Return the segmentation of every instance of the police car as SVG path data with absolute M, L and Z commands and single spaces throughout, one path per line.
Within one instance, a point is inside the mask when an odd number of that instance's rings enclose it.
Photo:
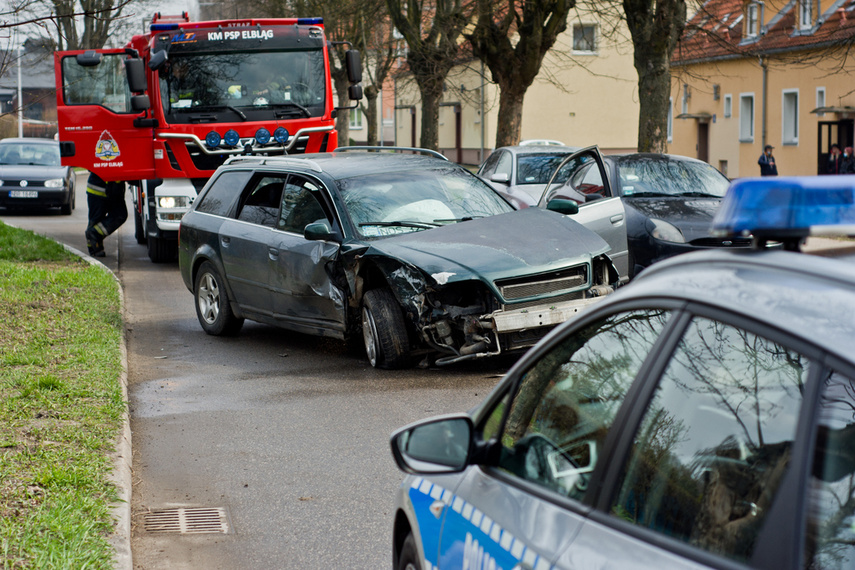
M 407 570 L 601 568 L 853 568 L 855 556 L 855 263 L 759 247 L 768 240 L 782 241 L 792 251 L 813 232 L 855 235 L 855 177 L 745 179 L 732 184 L 713 225 L 718 235 L 754 236 L 756 251 L 690 253 L 653 265 L 626 287 L 555 330 L 522 358 L 480 406 L 470 412 L 421 421 L 396 431 L 391 438 L 393 457 L 407 476 L 397 494 L 393 536 L 393 567 Z

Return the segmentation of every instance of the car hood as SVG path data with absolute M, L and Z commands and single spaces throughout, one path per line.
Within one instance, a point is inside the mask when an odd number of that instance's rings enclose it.
M 667 222 L 678 228 L 683 234 L 687 242 L 704 237 L 708 237 L 712 220 L 721 203 L 721 198 L 705 198 L 659 197 L 654 198 L 644 197 L 634 198 L 622 197 L 624 205 L 633 209 L 646 218 L 656 218 Z
M 63 178 L 66 173 L 66 167 L 60 166 L 26 165 L 0 165 L 0 178 L 11 179 L 44 180 Z
M 602 238 L 569 218 L 554 212 L 535 208 L 529 208 L 495 216 L 468 221 L 433 229 L 372 241 L 364 256 L 390 257 L 417 268 L 440 284 L 477 278 L 489 281 L 549 271 L 589 261 L 592 257 L 608 252 L 609 246 Z

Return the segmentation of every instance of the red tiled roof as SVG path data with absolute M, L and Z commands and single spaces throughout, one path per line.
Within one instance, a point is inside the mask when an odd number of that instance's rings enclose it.
M 708 0 L 689 21 L 672 55 L 672 64 L 677 64 L 742 56 L 747 57 L 791 50 L 799 50 L 823 47 L 836 43 L 844 43 L 855 39 L 855 0 L 837 0 L 828 4 L 824 3 L 823 12 L 813 27 L 805 30 L 797 30 L 796 23 L 797 2 L 790 2 L 778 13 L 765 15 L 767 28 L 754 38 L 743 38 L 744 19 L 744 0 Z M 766 10 L 771 8 L 767 3 Z

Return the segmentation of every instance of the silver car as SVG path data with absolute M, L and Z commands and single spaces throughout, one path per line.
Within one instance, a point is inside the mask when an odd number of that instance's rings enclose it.
M 392 451 L 398 466 L 408 474 L 397 493 L 393 535 L 393 560 L 395 569 L 422 570 L 461 568 L 549 569 L 612 568 L 852 568 L 855 563 L 855 327 L 855 267 L 850 262 L 759 248 L 753 252 L 698 251 L 659 262 L 612 296 L 556 330 L 519 361 L 481 405 L 470 412 L 415 423 L 392 434 Z M 824 203 L 791 197 L 787 182 L 774 199 L 765 199 L 750 188 L 742 195 L 764 224 L 751 227 L 728 226 L 733 234 L 756 229 L 755 240 L 783 238 L 788 248 L 807 235 L 804 228 L 771 229 L 766 225 L 793 218 L 781 215 L 781 205 L 811 203 L 813 212 L 838 214 L 845 204 L 855 220 L 855 176 Z
M 521 209 L 537 205 L 540 199 L 547 182 L 564 157 L 579 149 L 575 147 L 559 145 L 522 145 L 496 148 L 480 167 L 476 174 L 486 182 L 517 209 Z M 562 182 L 567 178 L 558 176 L 558 180 Z

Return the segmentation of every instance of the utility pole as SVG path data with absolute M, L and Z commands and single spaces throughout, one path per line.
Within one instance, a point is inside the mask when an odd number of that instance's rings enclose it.
M 17 111 L 18 133 L 18 137 L 23 137 L 23 118 L 22 79 L 21 63 L 22 53 L 21 47 L 19 43 L 18 26 L 16 26 L 14 36 L 18 61 L 17 62 Z

